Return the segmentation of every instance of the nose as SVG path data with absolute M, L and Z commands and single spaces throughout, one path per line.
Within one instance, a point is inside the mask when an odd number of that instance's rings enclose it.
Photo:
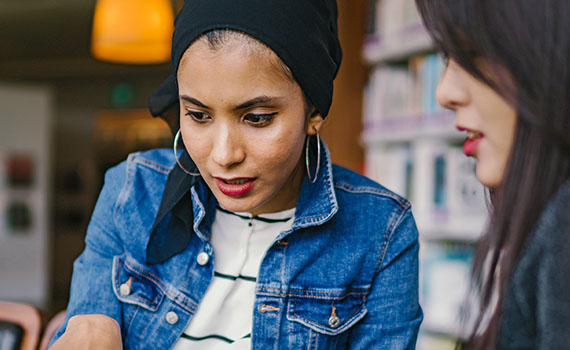
M 243 162 L 245 154 L 242 142 L 242 138 L 239 134 L 238 130 L 232 130 L 231 126 L 225 124 L 216 128 L 213 137 L 213 146 L 211 156 L 212 160 L 219 166 L 223 168 L 229 168 Z
M 469 97 L 468 92 L 462 81 L 462 68 L 452 60 L 449 61 L 438 83 L 435 94 L 437 102 L 443 107 L 454 110 L 461 106 L 463 106 L 468 103 L 468 99 Z

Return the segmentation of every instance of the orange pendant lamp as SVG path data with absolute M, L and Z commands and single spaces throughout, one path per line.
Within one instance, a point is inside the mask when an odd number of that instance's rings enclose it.
M 143 64 L 163 63 L 170 59 L 171 41 L 173 30 L 174 13 L 170 0 L 98 0 L 95 9 L 92 32 L 91 51 L 93 56 L 100 60 L 120 63 Z

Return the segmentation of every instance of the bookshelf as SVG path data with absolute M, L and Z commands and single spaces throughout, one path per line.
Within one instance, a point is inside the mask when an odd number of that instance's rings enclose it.
M 477 181 L 474 171 L 474 161 L 463 154 L 461 147 L 465 135 L 454 127 L 454 113 L 438 106 L 435 100 L 435 90 L 444 65 L 419 17 L 413 0 L 369 0 L 367 32 L 362 48 L 362 58 L 370 73 L 363 95 L 363 130 L 359 139 L 365 150 L 365 174 L 388 188 L 410 199 L 420 235 L 420 299 L 425 315 L 420 331 L 417 348 L 423 350 L 454 348 L 456 340 L 465 336 L 461 321 L 464 316 L 464 304 L 469 288 L 470 271 L 475 245 L 487 225 L 487 211 L 483 186 Z
M 454 116 L 452 112 L 448 111 L 440 111 L 428 116 L 424 115 L 420 115 L 403 118 L 391 118 L 382 122 L 364 124 L 364 129 L 361 138 L 362 143 L 367 146 L 381 145 L 385 143 L 398 143 L 412 142 L 419 138 L 442 138 L 450 140 L 459 141 L 463 139 L 464 135 L 455 128 L 453 124 Z
M 433 45 L 428 33 L 422 25 L 418 24 L 405 28 L 399 33 L 395 37 L 384 40 L 378 36 L 373 34 L 367 37 L 364 42 L 363 53 L 364 62 L 369 65 L 392 61 L 398 61 L 406 58 L 412 55 L 422 52 L 427 52 L 433 50 Z

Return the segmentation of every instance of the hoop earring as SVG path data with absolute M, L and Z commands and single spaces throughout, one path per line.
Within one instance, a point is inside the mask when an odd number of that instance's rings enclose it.
M 314 128 L 317 141 L 317 160 L 316 169 L 315 173 L 314 178 L 311 178 L 310 172 L 309 159 L 309 148 L 310 134 L 307 138 L 306 146 L 305 151 L 306 157 L 306 163 L 307 175 L 311 183 L 315 183 L 317 179 L 319 171 L 320 165 L 321 152 L 320 137 L 317 129 L 315 128 Z
M 181 163 L 178 157 L 177 152 L 177 146 L 179 142 L 181 131 L 180 129 L 179 129 L 175 136 L 173 148 L 174 154 L 174 156 L 178 165 L 185 173 L 190 175 L 193 176 L 200 176 L 200 173 L 193 173 L 184 168 Z

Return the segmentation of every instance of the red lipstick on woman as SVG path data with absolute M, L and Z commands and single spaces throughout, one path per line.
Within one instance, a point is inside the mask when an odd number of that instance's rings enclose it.
M 467 136 L 465 140 L 462 148 L 464 152 L 467 156 L 475 156 L 477 148 L 484 136 L 482 133 L 472 130 L 458 126 L 457 129 L 460 131 L 467 131 Z
M 255 183 L 255 178 L 237 178 L 227 179 L 215 177 L 216 183 L 221 192 L 226 195 L 232 197 L 240 197 L 244 196 L 250 192 L 253 188 Z

